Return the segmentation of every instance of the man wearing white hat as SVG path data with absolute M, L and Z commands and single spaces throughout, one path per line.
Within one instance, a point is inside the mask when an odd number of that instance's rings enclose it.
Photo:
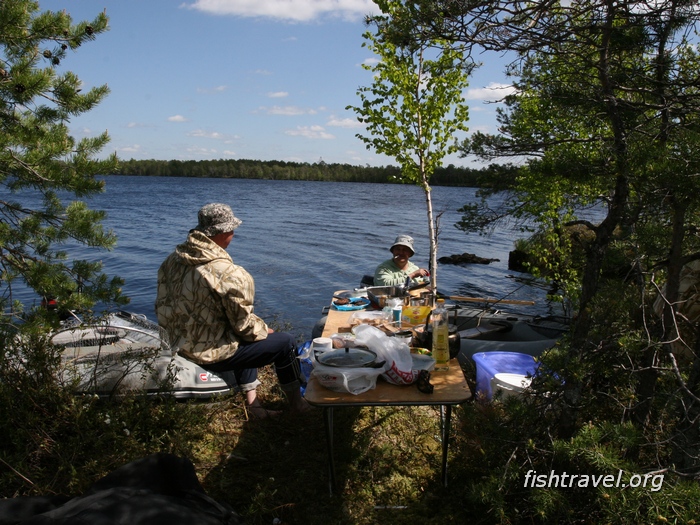
M 426 269 L 420 268 L 409 260 L 415 253 L 413 245 L 414 239 L 407 235 L 399 235 L 390 248 L 393 257 L 383 262 L 376 268 L 374 276 L 374 286 L 397 286 L 405 283 L 407 278 L 410 277 L 413 283 L 420 282 L 421 278 L 429 276 L 429 272 Z

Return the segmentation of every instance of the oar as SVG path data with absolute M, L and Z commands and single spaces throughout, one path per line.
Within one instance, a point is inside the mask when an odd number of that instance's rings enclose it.
M 438 293 L 438 297 L 449 299 L 455 301 L 474 302 L 485 303 L 511 304 L 524 305 L 534 305 L 536 301 L 526 300 L 518 300 L 500 299 L 482 298 L 478 298 L 463 296 L 451 296 Z

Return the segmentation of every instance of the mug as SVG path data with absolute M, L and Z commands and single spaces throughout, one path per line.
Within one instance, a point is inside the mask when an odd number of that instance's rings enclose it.
M 333 349 L 332 339 L 327 337 L 319 337 L 313 339 L 312 343 L 312 347 L 314 351 L 325 351 Z

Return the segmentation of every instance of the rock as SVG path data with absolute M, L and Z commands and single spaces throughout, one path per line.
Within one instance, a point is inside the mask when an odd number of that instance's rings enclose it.
M 527 264 L 529 261 L 529 254 L 524 251 L 517 249 L 510 252 L 509 251 L 508 269 L 514 271 L 525 273 L 529 273 L 530 270 Z
M 467 264 L 489 264 L 492 262 L 499 262 L 499 259 L 491 259 L 479 257 L 474 254 L 464 253 L 460 255 L 453 255 L 439 258 L 438 262 L 442 264 L 454 264 L 458 265 Z

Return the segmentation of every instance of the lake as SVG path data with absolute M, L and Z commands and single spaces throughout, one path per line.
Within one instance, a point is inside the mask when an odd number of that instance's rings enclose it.
M 157 177 L 105 176 L 106 192 L 88 200 L 90 207 L 107 211 L 106 226 L 118 236 L 118 244 L 112 252 L 89 251 L 91 260 L 101 260 L 107 273 L 125 278 L 124 293 L 132 299 L 126 309 L 155 319 L 154 308 L 158 267 L 175 246 L 185 240 L 189 230 L 197 225 L 197 212 L 202 205 L 211 202 L 227 202 L 242 221 L 228 250 L 235 263 L 241 265 L 254 277 L 256 286 L 255 312 L 267 321 L 289 323 L 297 335 L 308 336 L 334 291 L 358 287 L 363 274 L 373 274 L 375 266 L 391 256 L 388 249 L 397 235 L 403 233 L 414 236 L 416 252 L 412 260 L 421 267 L 429 267 L 429 245 L 426 205 L 423 190 L 414 185 Z M 507 270 L 508 255 L 520 233 L 504 227 L 485 237 L 460 231 L 453 226 L 460 218 L 458 208 L 475 200 L 475 188 L 434 187 L 432 193 L 435 214 L 441 212 L 438 257 L 467 252 L 500 261 L 486 265 L 476 264 L 464 266 L 440 265 L 438 269 L 438 287 L 444 294 L 537 301 L 536 306 L 518 306 L 523 313 L 548 315 L 554 307 L 545 301 L 546 288 L 528 275 Z M 75 256 L 86 257 L 82 247 Z

